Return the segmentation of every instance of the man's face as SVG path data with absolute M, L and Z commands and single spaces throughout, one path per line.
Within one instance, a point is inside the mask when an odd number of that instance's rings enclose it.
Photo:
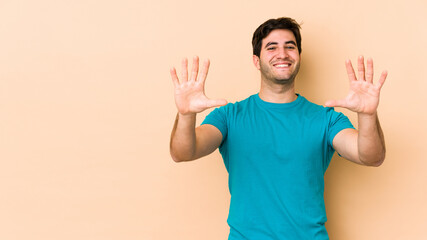
M 253 56 L 254 64 L 261 73 L 262 80 L 272 81 L 273 83 L 280 84 L 289 84 L 293 83 L 295 77 L 299 71 L 300 59 L 295 37 L 291 30 L 277 29 L 271 32 L 267 37 L 262 40 L 262 45 L 260 53 L 260 57 Z

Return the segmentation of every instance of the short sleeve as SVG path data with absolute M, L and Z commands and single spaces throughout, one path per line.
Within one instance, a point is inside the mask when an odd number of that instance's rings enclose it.
M 336 112 L 333 108 L 328 108 L 327 111 L 328 116 L 329 120 L 328 137 L 328 143 L 332 148 L 333 144 L 332 143 L 335 136 L 341 131 L 345 129 L 350 128 L 355 129 L 351 122 L 350 121 L 347 116 L 340 112 Z
M 226 106 L 214 109 L 211 113 L 208 114 L 204 120 L 201 125 L 205 124 L 209 124 L 214 126 L 218 129 L 219 129 L 222 135 L 222 141 L 226 140 L 228 130 L 227 123 L 226 113 L 226 109 L 227 105 Z

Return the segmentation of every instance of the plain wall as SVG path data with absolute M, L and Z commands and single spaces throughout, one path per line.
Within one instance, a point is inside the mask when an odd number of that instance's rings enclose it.
M 169 138 L 176 113 L 169 70 L 171 66 L 179 67 L 181 58 L 199 55 L 201 59 L 210 58 L 211 66 L 206 86 L 206 94 L 213 98 L 225 98 L 232 103 L 257 92 L 259 88 L 259 74 L 252 63 L 251 37 L 254 30 L 267 19 L 285 16 L 293 17 L 302 24 L 302 67 L 296 81 L 297 91 L 319 105 L 330 99 L 345 97 L 349 88 L 344 62 L 348 57 L 354 62 L 359 54 L 374 58 L 376 81 L 384 68 L 390 72 L 382 91 L 379 113 L 387 144 L 387 158 L 380 168 L 361 167 L 335 155 L 326 174 L 325 197 L 328 217 L 327 228 L 331 239 L 361 240 L 396 239 L 426 239 L 427 215 L 427 163 L 425 155 L 427 82 L 425 75 L 427 31 L 427 3 L 423 0 L 391 1 L 332 1 L 262 1 L 246 0 L 188 1 L 82 0 L 68 1 L 46 0 L 1 0 L 0 8 L 0 240 L 43 239 L 144 239 L 211 240 L 226 239 L 229 230 L 226 223 L 229 201 L 227 173 L 218 151 L 198 161 L 180 164 L 174 163 L 169 154 Z M 339 108 L 356 124 L 356 114 Z M 208 111 L 198 115 L 199 124 Z

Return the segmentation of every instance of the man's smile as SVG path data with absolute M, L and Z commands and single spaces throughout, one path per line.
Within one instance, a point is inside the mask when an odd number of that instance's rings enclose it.
M 290 62 L 277 62 L 279 63 L 275 63 L 272 65 L 276 68 L 281 69 L 285 69 L 291 67 L 292 63 Z

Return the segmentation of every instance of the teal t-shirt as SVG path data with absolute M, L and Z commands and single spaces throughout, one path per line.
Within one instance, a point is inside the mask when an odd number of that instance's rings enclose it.
M 281 104 L 265 102 L 256 94 L 244 100 L 215 109 L 206 118 L 202 124 L 210 124 L 216 127 L 221 131 L 223 138 L 219 149 L 224 161 L 225 166 L 229 174 L 229 189 L 231 198 L 228 221 L 230 228 L 229 240 L 264 240 L 277 239 L 308 240 L 329 239 L 325 226 L 326 216 L 324 201 L 324 175 L 334 152 L 332 145 L 333 139 L 337 133 L 344 129 L 353 127 L 347 117 L 331 108 L 327 108 L 310 102 L 300 94 L 294 102 Z

